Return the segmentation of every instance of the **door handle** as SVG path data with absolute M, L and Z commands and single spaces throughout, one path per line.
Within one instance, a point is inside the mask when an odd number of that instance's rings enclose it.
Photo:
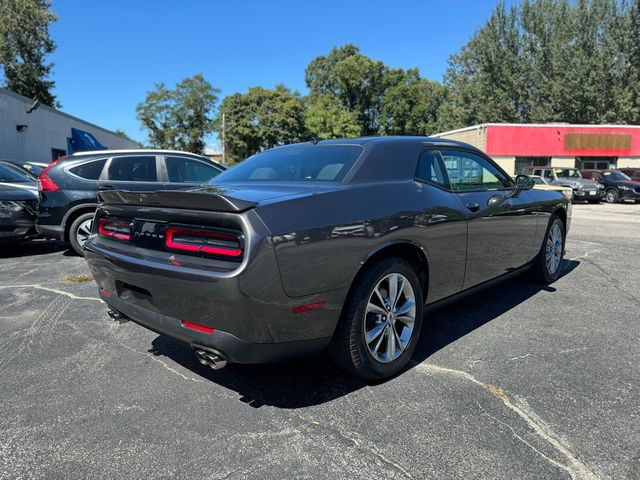
M 102 191 L 109 190 L 114 190 L 117 188 L 112 185 L 100 185 L 98 188 L 98 190 Z
M 478 203 L 474 202 L 469 202 L 471 203 L 467 203 L 466 206 L 470 211 L 475 212 L 479 211 L 480 206 L 479 205 Z

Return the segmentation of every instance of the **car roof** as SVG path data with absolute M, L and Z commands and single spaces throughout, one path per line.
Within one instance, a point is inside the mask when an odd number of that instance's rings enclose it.
M 331 139 L 320 139 L 316 145 L 354 145 L 379 144 L 408 143 L 420 143 L 425 145 L 461 147 L 477 150 L 477 148 L 463 142 L 435 137 L 423 136 L 368 136 L 364 137 L 347 138 Z
M 100 155 L 98 156 L 121 154 L 176 154 L 192 156 L 202 158 L 207 158 L 205 156 L 183 151 L 160 149 L 116 149 L 112 150 L 98 150 L 77 152 L 67 157 L 68 158 L 76 158 L 86 156 L 93 156 Z

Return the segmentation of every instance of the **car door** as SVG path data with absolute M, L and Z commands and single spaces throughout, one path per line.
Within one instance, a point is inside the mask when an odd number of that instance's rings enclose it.
M 168 155 L 163 157 L 165 176 L 164 189 L 177 189 L 195 187 L 206 184 L 213 178 L 223 171 L 209 161 L 179 156 Z
M 106 166 L 101 175 L 98 185 L 99 190 L 155 191 L 162 189 L 161 176 L 159 175 L 160 169 L 160 160 L 154 154 L 129 154 L 131 155 L 115 156 L 109 159 Z
M 514 182 L 489 159 L 474 152 L 455 149 L 440 150 L 449 178 L 452 191 L 467 211 L 467 247 L 466 266 L 463 289 L 469 288 L 513 270 L 531 260 L 535 248 L 533 244 L 537 222 L 532 198 L 527 191 L 516 191 Z

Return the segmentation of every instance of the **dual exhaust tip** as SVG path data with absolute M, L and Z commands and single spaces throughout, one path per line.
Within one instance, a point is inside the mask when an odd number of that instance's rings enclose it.
M 203 350 L 199 349 L 195 351 L 195 355 L 197 359 L 201 364 L 206 365 L 215 370 L 219 370 L 225 367 L 227 363 L 225 359 L 218 355 L 212 352 L 210 352 Z
M 201 349 L 195 349 L 195 356 L 200 363 L 208 366 L 214 370 L 219 370 L 225 367 L 228 362 L 219 354 Z M 129 321 L 129 318 L 124 314 L 113 309 L 109 309 L 107 313 L 114 321 L 121 323 L 125 323 Z

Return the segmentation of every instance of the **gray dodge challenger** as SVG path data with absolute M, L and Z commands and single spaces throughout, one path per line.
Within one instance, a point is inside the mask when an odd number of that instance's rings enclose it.
M 192 190 L 144 192 L 102 191 L 90 238 L 85 244 L 85 255 L 111 317 L 120 321 L 129 320 L 191 346 L 199 361 L 217 370 L 229 363 L 271 362 L 328 350 L 337 365 L 350 373 L 367 379 L 380 379 L 396 374 L 408 363 L 418 341 L 425 308 L 487 286 L 528 269 L 542 282 L 554 282 L 561 274 L 572 205 L 557 191 L 531 190 L 534 181 L 523 175 L 514 180 L 490 158 L 471 145 L 427 137 L 375 137 L 317 141 L 284 146 L 261 152 L 214 178 L 210 184 Z

